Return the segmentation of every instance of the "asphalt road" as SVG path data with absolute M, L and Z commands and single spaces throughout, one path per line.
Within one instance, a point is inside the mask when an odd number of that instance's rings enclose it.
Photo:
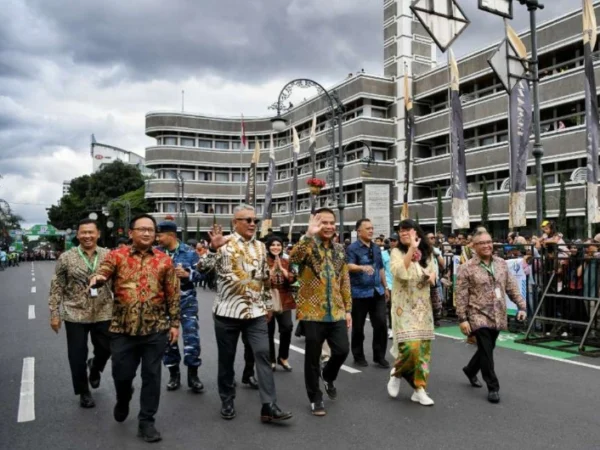
M 217 353 L 210 311 L 213 293 L 199 290 L 201 339 L 203 364 L 199 373 L 206 387 L 204 394 L 194 395 L 185 388 L 175 392 L 163 391 L 156 425 L 163 435 L 163 442 L 148 445 L 136 437 L 140 379 L 136 379 L 136 391 L 129 419 L 120 425 L 111 418 L 115 397 L 109 366 L 104 374 L 100 388 L 93 393 L 98 406 L 90 410 L 81 409 L 71 387 L 64 329 L 57 336 L 49 328 L 47 293 L 54 266 L 53 262 L 35 262 L 33 278 L 31 262 L 0 272 L 0 296 L 4 321 L 0 329 L 0 449 L 91 449 L 95 448 L 136 449 L 151 445 L 155 448 L 252 449 L 300 449 L 313 448 L 378 449 L 402 448 L 419 449 L 600 449 L 600 431 L 598 426 L 599 370 L 543 359 L 512 350 L 498 349 L 496 355 L 497 372 L 500 378 L 502 401 L 498 406 L 487 403 L 485 391 L 470 388 L 461 370 L 474 350 L 460 341 L 440 337 L 434 341 L 429 392 L 437 404 L 429 409 L 410 402 L 410 389 L 404 383 L 399 399 L 389 399 L 386 390 L 388 372 L 371 366 L 355 374 L 342 371 L 337 383 L 338 401 L 325 403 L 329 414 L 323 418 L 311 417 L 303 380 L 303 355 L 293 350 L 290 361 L 295 370 L 291 373 L 275 373 L 280 407 L 294 411 L 294 419 L 284 425 L 264 425 L 259 421 L 260 403 L 257 391 L 239 387 L 236 401 L 237 417 L 232 421 L 223 421 L 219 415 L 220 402 L 216 387 Z M 34 393 L 35 420 L 18 422 L 23 362 L 26 357 L 35 358 Z M 243 350 L 240 343 L 236 370 L 241 375 Z M 292 344 L 302 349 L 304 341 L 294 338 Z M 35 319 L 29 319 L 30 305 L 35 305 Z M 164 369 L 163 386 L 168 375 Z M 370 344 L 365 352 L 370 356 Z

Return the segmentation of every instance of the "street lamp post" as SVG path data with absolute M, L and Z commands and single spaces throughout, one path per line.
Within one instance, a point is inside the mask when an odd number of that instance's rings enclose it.
M 182 241 L 187 243 L 187 230 L 188 226 L 187 213 L 187 209 L 185 205 L 185 195 L 184 191 L 185 185 L 185 181 L 180 171 L 177 171 L 177 176 L 178 182 L 180 189 L 179 207 L 179 211 L 180 215 L 183 215 L 183 220 L 184 222 L 182 232 Z
M 336 169 L 337 164 L 338 178 L 338 186 L 337 207 L 339 211 L 340 233 L 343 238 L 344 230 L 344 211 L 345 207 L 343 179 L 343 170 L 345 163 L 342 145 L 343 139 L 342 129 L 343 117 L 343 106 L 336 92 L 334 91 L 330 93 L 320 84 L 310 79 L 303 78 L 293 80 L 286 84 L 282 89 L 279 95 L 277 102 L 270 106 L 270 109 L 275 109 L 277 113 L 276 117 L 271 119 L 274 132 L 281 132 L 285 130 L 286 126 L 286 120 L 281 116 L 281 112 L 290 108 L 284 106 L 285 101 L 288 100 L 294 87 L 307 88 L 316 88 L 320 96 L 324 95 L 327 100 L 331 116 L 331 123 L 329 139 L 331 144 L 331 159 L 330 159 L 332 179 L 332 190 L 333 196 L 335 199 Z M 336 160 L 335 134 L 335 129 L 336 123 L 338 130 L 338 152 Z
M 518 0 L 521 4 L 526 6 L 529 12 L 530 16 L 531 54 L 533 102 L 534 118 L 533 116 L 534 138 L 534 144 L 532 153 L 535 159 L 536 181 L 536 213 L 537 229 L 539 230 L 543 221 L 542 184 L 543 175 L 542 166 L 542 158 L 544 153 L 541 141 L 541 126 L 540 115 L 539 92 L 539 67 L 537 43 L 537 26 L 536 13 L 538 9 L 543 9 L 544 5 L 537 0 Z

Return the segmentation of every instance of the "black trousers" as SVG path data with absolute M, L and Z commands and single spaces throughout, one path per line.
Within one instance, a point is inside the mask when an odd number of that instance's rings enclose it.
M 493 351 L 495 347 L 497 339 L 499 335 L 499 331 L 487 328 L 482 328 L 472 332 L 476 337 L 478 349 L 470 361 L 466 368 L 468 376 L 475 376 L 481 370 L 482 376 L 487 386 L 489 391 L 499 391 L 499 382 L 494 369 Z
M 269 353 L 267 319 L 265 315 L 254 319 L 235 319 L 214 315 L 215 331 L 218 349 L 218 388 L 222 402 L 234 400 L 236 392 L 234 382 L 235 373 L 234 368 L 235 356 L 240 334 L 242 334 L 242 339 L 247 342 L 252 351 L 256 365 L 261 403 L 276 403 L 276 397 L 275 384 L 269 360 Z
M 271 363 L 276 363 L 275 352 L 275 344 L 274 340 L 275 328 L 275 322 L 277 322 L 279 329 L 280 341 L 278 357 L 283 360 L 287 360 L 289 357 L 289 350 L 291 342 L 291 338 L 293 329 L 292 312 L 290 309 L 279 313 L 274 313 L 272 319 L 268 324 L 269 342 L 269 354 Z
M 142 386 L 140 396 L 140 411 L 138 415 L 140 426 L 154 423 L 154 417 L 158 410 L 160 397 L 161 383 L 162 359 L 168 342 L 167 331 L 142 336 L 133 336 L 122 334 L 113 334 L 111 340 L 112 362 L 112 371 L 118 400 L 129 401 L 132 394 L 132 382 L 136 375 L 137 369 L 141 361 L 141 370 Z
M 65 321 L 65 327 L 67 340 L 68 356 L 72 379 L 73 386 L 75 394 L 78 395 L 89 392 L 88 375 L 87 370 L 88 348 L 88 334 L 91 338 L 94 354 L 93 363 L 94 368 L 102 372 L 111 354 L 110 347 L 110 338 L 111 336 L 109 331 L 110 321 L 104 321 L 92 323 L 81 323 Z
M 322 392 L 319 385 L 319 380 L 321 373 L 321 367 L 320 360 L 323 343 L 327 341 L 331 350 L 331 356 L 323 369 L 322 374 L 325 381 L 332 382 L 336 380 L 340 370 L 348 355 L 349 351 L 349 345 L 347 325 L 345 320 L 335 322 L 324 322 L 302 321 L 305 334 L 305 362 L 304 367 L 305 383 L 309 400 L 312 404 L 322 401 Z
M 384 296 L 375 293 L 375 297 L 367 298 L 353 299 L 352 308 L 352 340 L 351 344 L 352 352 L 355 360 L 366 360 L 363 347 L 364 337 L 364 330 L 367 314 L 369 316 L 373 330 L 373 339 L 372 344 L 373 356 L 373 360 L 377 361 L 385 359 L 385 355 L 387 344 L 386 302 Z

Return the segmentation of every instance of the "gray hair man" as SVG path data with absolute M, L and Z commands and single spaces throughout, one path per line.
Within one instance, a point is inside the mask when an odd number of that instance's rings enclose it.
M 236 416 L 234 405 L 235 394 L 234 373 L 234 363 L 237 344 L 241 333 L 252 349 L 255 358 L 260 396 L 262 404 L 261 417 L 262 422 L 278 422 L 292 418 L 292 414 L 281 410 L 277 405 L 274 379 L 270 364 L 267 321 L 271 318 L 272 308 L 266 246 L 255 237 L 259 221 L 256 217 L 254 208 L 247 205 L 239 205 L 234 210 L 233 226 L 234 232 L 230 237 L 223 236 L 222 227 L 215 224 L 209 234 L 211 239 L 209 256 L 199 263 L 203 269 L 215 268 L 217 276 L 217 294 L 213 308 L 215 331 L 218 349 L 218 389 L 222 401 L 221 416 L 228 421 Z

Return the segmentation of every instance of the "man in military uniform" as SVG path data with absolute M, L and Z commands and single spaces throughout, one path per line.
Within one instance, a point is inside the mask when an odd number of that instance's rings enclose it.
M 198 376 L 198 369 L 201 364 L 200 351 L 200 343 L 198 321 L 198 304 L 194 282 L 199 275 L 195 268 L 200 258 L 194 249 L 178 240 L 177 235 L 177 225 L 173 222 L 166 221 L 159 223 L 158 228 L 157 240 L 159 245 L 158 249 L 171 257 L 177 275 L 180 280 L 181 288 L 180 312 L 184 349 L 184 363 L 188 368 L 188 386 L 196 393 L 202 392 L 204 387 Z M 164 357 L 163 362 L 170 372 L 170 378 L 167 384 L 167 390 L 176 390 L 181 386 L 179 365 L 182 360 L 177 341 L 167 347 Z

